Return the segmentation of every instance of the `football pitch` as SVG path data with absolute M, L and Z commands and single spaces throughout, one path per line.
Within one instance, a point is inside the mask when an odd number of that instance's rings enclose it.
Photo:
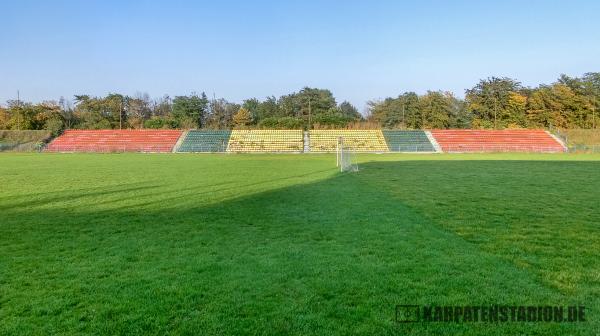
M 339 173 L 333 155 L 50 154 L 0 154 L 0 334 L 197 335 L 284 335 L 493 334 L 596 335 L 600 330 L 600 155 L 542 154 L 388 155 L 358 155 L 360 172 Z M 585 322 L 398 322 L 397 305 L 477 306 L 478 305 L 585 306 Z

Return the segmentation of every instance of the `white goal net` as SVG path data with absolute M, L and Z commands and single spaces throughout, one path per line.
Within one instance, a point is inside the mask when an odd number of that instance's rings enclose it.
M 358 171 L 358 165 L 356 159 L 356 153 L 346 146 L 344 144 L 343 138 L 338 138 L 336 154 L 336 159 L 337 167 L 339 167 L 341 172 L 354 172 Z

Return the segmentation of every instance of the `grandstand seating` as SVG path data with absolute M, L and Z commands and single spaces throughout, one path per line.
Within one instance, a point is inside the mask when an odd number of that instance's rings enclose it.
M 180 146 L 175 150 L 178 152 L 225 152 L 228 146 L 229 140 L 232 132 L 228 130 L 191 130 L 187 132 Z
M 47 151 L 62 152 L 170 152 L 183 132 L 179 130 L 67 130 L 63 134 L 52 141 L 48 146 Z
M 338 140 L 341 136 L 343 138 L 344 146 L 349 148 L 351 150 L 359 152 L 388 152 L 388 146 L 381 130 L 310 130 L 310 152 L 332 152 L 336 151 Z
M 441 147 L 444 152 L 562 152 L 566 149 L 559 142 L 543 130 L 522 130 L 433 130 L 431 133 Z
M 303 152 L 303 130 L 232 130 L 227 147 L 227 152 Z
M 431 143 L 425 131 L 417 130 L 383 130 L 382 132 L 387 144 L 389 151 L 394 152 L 435 152 L 434 146 Z
M 302 152 L 308 149 L 312 152 L 336 152 L 338 138 L 343 138 L 344 146 L 356 152 L 433 152 L 440 149 L 445 152 L 565 152 L 564 145 L 544 130 L 522 130 L 432 130 L 430 136 L 426 131 L 372 130 L 312 130 L 308 132 L 309 136 L 305 139 L 303 130 L 191 130 L 183 138 L 181 130 L 68 130 L 48 144 L 47 151 L 62 152 L 170 152 L 178 144 L 177 152 L 236 152 L 249 153 L 272 152 Z M 439 146 L 431 144 L 437 142 Z

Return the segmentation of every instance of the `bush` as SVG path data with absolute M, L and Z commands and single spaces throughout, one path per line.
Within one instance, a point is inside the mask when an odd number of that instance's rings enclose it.
M 106 119 L 102 119 L 97 122 L 91 125 L 91 127 L 85 127 L 82 129 L 93 129 L 97 130 L 104 129 L 113 129 L 112 125 L 110 121 Z
M 188 117 L 184 117 L 180 119 L 178 123 L 178 127 L 184 129 L 194 129 L 198 128 L 198 124 L 196 120 L 194 118 Z
M 0 151 L 6 150 L 23 151 L 29 151 L 36 150 L 37 144 L 43 144 L 51 138 L 51 132 L 44 130 L 0 130 Z
M 271 117 L 261 120 L 258 124 L 260 128 L 265 128 L 270 129 L 277 128 L 278 122 L 278 118 Z
M 600 129 L 567 129 L 559 132 L 560 135 L 565 138 L 570 145 L 600 145 Z
M 274 129 L 300 129 L 304 128 L 304 124 L 305 124 L 304 120 L 298 118 L 290 117 L 284 117 L 280 118 L 270 117 L 271 118 L 266 118 L 262 120 L 259 124 L 259 128 Z
M 58 136 L 61 132 L 63 130 L 64 126 L 63 120 L 57 117 L 54 117 L 49 119 L 45 121 L 44 129 L 48 131 L 53 135 L 51 136 Z
M 301 119 L 296 118 L 292 117 L 284 117 L 279 119 L 279 124 L 281 128 L 288 129 L 299 129 L 304 127 L 305 122 Z
M 160 129 L 164 128 L 166 123 L 164 118 L 156 117 L 152 117 L 154 118 L 149 119 L 144 122 L 144 127 L 150 129 Z
M 179 128 L 180 124 L 177 120 L 171 118 L 163 117 L 158 117 L 156 116 L 149 119 L 144 122 L 144 128 L 153 129 L 175 129 Z
M 323 114 L 325 115 L 320 115 L 314 118 L 313 124 L 319 125 L 319 128 L 343 128 L 347 127 L 349 123 L 355 121 L 355 119 L 338 115 L 329 115 Z
M 12 143 L 23 143 L 41 141 L 45 141 L 51 136 L 50 132 L 43 130 L 0 130 L 0 140 L 5 142 Z

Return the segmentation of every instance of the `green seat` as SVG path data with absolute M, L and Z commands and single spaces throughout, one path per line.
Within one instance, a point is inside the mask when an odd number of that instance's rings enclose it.
M 434 152 L 435 150 L 425 132 L 420 130 L 382 130 L 383 134 L 389 149 L 392 152 Z
M 177 151 L 180 152 L 225 152 L 227 149 L 228 143 L 232 132 L 228 130 L 190 130 L 182 142 Z

